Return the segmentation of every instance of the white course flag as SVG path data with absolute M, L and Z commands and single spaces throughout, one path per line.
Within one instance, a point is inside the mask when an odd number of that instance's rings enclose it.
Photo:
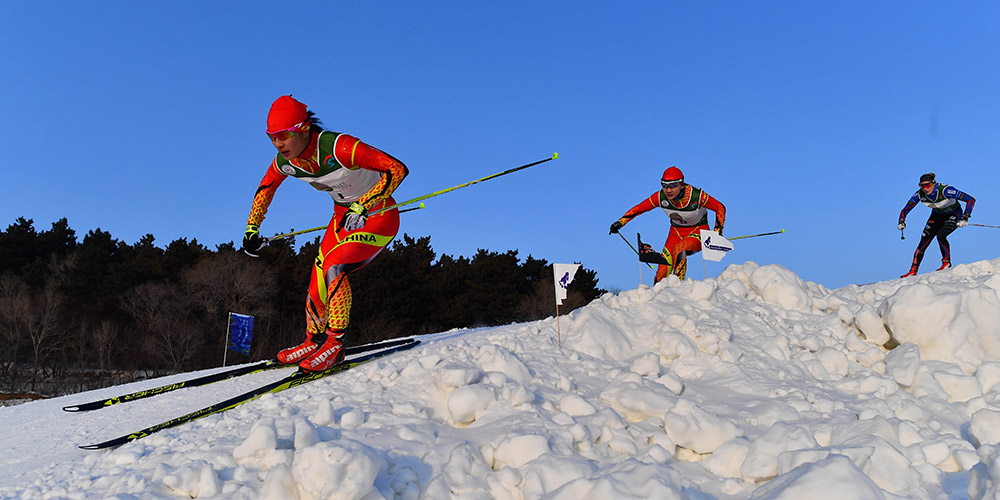
M 730 251 L 734 248 L 732 243 L 714 231 L 704 230 L 700 230 L 700 236 L 702 243 L 702 256 L 704 260 L 717 261 L 721 261 L 728 251 Z
M 574 278 L 574 276 L 581 264 L 553 264 L 554 272 L 554 279 L 556 299 L 557 304 L 561 305 L 563 300 L 567 297 L 567 288 Z

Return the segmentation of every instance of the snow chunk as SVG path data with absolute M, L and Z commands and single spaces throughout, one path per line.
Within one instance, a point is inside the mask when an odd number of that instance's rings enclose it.
M 742 435 L 741 431 L 735 424 L 724 418 L 706 411 L 687 399 L 680 399 L 672 409 L 665 413 L 663 418 L 665 431 L 675 444 L 701 454 L 712 453 L 722 444 Z
M 987 361 L 978 367 L 975 373 L 976 376 L 979 380 L 984 393 L 988 393 L 997 390 L 997 384 L 1000 384 L 1000 362 L 994 361 Z
M 602 359 L 628 359 L 633 349 L 631 340 L 623 327 L 625 326 L 619 318 L 615 317 L 615 312 L 606 308 L 582 308 L 574 311 L 572 324 L 567 332 L 564 345 L 571 347 L 584 354 Z
M 489 388 L 480 384 L 460 387 L 454 391 L 448 399 L 447 404 L 449 415 L 453 422 L 460 424 L 468 424 L 474 421 L 482 415 L 496 400 L 496 394 Z
M 485 346 L 478 354 L 477 358 L 484 370 L 499 372 L 504 374 L 511 380 L 523 383 L 531 380 L 533 376 L 531 371 L 519 357 L 511 351 L 501 346 L 495 345 Z
M 638 356 L 633 362 L 630 368 L 631 371 L 642 376 L 659 376 L 660 368 L 660 357 L 652 352 Z
M 912 342 L 919 345 L 921 355 L 925 358 L 959 363 L 968 374 L 986 360 L 1000 359 L 1000 299 L 994 289 L 978 285 L 961 285 L 957 282 L 951 282 L 947 286 L 934 287 L 924 284 L 917 284 L 901 287 L 881 305 L 882 316 L 893 337 L 901 343 Z
M 775 303 L 783 308 L 796 311 L 807 311 L 811 309 L 812 301 L 806 289 L 805 283 L 791 271 L 777 264 L 770 264 L 758 268 L 750 273 L 749 280 L 750 289 L 764 300 Z
M 664 385 L 650 381 L 633 373 L 625 373 L 617 378 L 603 390 L 600 396 L 601 400 L 622 414 L 629 420 L 634 422 L 646 420 L 653 417 L 660 417 L 665 412 L 674 406 L 677 397 Z
M 807 449 L 786 451 L 779 455 L 778 468 L 779 476 L 787 473 L 804 464 L 823 461 L 833 455 L 841 455 L 847 457 L 860 469 L 864 471 L 869 469 L 871 457 L 875 450 L 872 446 L 836 446 L 828 448 Z
M 558 405 L 560 410 L 573 417 L 591 415 L 596 413 L 596 408 L 577 394 L 565 394 L 560 400 Z
M 899 345 L 891 350 L 886 356 L 886 374 L 890 375 L 900 386 L 908 387 L 913 385 L 919 370 L 921 360 L 919 348 L 915 343 L 908 342 Z
M 290 450 L 277 450 L 278 440 L 274 420 L 270 418 L 265 418 L 255 424 L 246 440 L 234 449 L 233 456 L 239 463 L 251 461 L 266 469 L 280 463 L 287 463 L 291 458 Z
M 479 369 L 450 364 L 439 368 L 434 371 L 435 380 L 440 388 L 455 388 L 465 386 L 473 383 L 480 377 L 481 373 Z
M 974 442 L 977 446 L 986 445 L 1000 444 L 1000 411 L 989 409 L 981 409 L 973 414 L 969 428 L 969 433 Z
M 712 455 L 701 463 L 711 473 L 724 478 L 741 478 L 740 467 L 745 460 L 751 444 L 746 440 L 742 438 L 737 438 L 726 442 L 716 448 Z
M 222 485 L 214 469 L 206 462 L 199 460 L 190 463 L 163 477 L 162 482 L 171 489 L 191 498 L 206 497 L 218 495 L 222 492 Z
M 834 500 L 851 499 L 886 500 L 885 493 L 848 458 L 840 455 L 832 455 L 823 461 L 802 465 L 775 479 L 757 490 L 750 496 L 750 500 L 799 500 L 807 498 L 811 500 Z
M 259 500 L 297 500 L 300 498 L 291 467 L 286 464 L 280 464 L 269 471 L 261 487 Z
M 503 440 L 497 445 L 493 454 L 493 469 L 498 470 L 506 466 L 519 468 L 547 453 L 551 452 L 547 438 L 540 435 L 527 434 L 511 436 Z
M 869 342 L 880 346 L 886 344 L 890 339 L 890 335 L 886 330 L 882 320 L 871 305 L 864 304 L 855 315 L 854 321 L 857 327 Z
M 743 477 L 749 480 L 763 480 L 775 477 L 778 473 L 778 459 L 780 454 L 786 451 L 816 448 L 820 448 L 813 435 L 803 428 L 789 423 L 779 422 L 774 425 L 762 436 L 753 441 L 746 458 L 740 469 Z
M 699 350 L 695 342 L 689 339 L 684 333 L 672 329 L 659 332 L 656 337 L 659 354 L 667 361 L 671 361 L 680 358 L 682 359 L 696 356 Z
M 872 446 L 875 450 L 871 458 L 871 466 L 868 472 L 871 479 L 883 489 L 895 494 L 904 494 L 907 490 L 920 488 L 920 474 L 911 466 L 911 462 L 903 453 L 887 440 L 880 437 L 870 436 L 866 437 L 858 437 L 852 441 Z
M 1000 498 L 1000 445 L 985 445 L 976 450 L 981 462 L 974 466 L 969 473 L 967 492 L 969 500 L 991 500 Z
M 314 445 L 320 441 L 318 433 L 316 429 L 309 421 L 304 418 L 297 418 L 294 423 L 294 449 L 299 450 L 304 449 Z
M 524 475 L 522 492 L 524 498 L 541 498 L 568 483 L 579 478 L 589 478 L 598 471 L 597 467 L 592 461 L 574 457 L 566 457 L 546 454 L 538 457 Z
M 301 492 L 313 497 L 332 500 L 349 499 L 360 499 L 373 492 L 375 480 L 384 461 L 376 451 L 356 441 L 343 439 L 336 442 L 322 442 L 300 451 L 296 452 L 292 470 L 293 476 Z
M 576 479 L 544 497 L 548 500 L 607 499 L 624 500 L 644 500 L 648 499 L 667 500 L 687 500 L 691 498 L 683 492 L 680 475 L 675 471 L 656 464 L 647 464 L 631 459 L 599 472 L 596 477 Z
M 960 375 L 944 372 L 934 372 L 933 376 L 947 393 L 949 402 L 965 402 L 983 395 L 978 379 L 973 376 Z

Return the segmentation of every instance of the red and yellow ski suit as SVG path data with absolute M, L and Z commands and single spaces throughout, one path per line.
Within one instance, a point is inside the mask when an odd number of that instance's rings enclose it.
M 659 264 L 654 282 L 659 282 L 672 272 L 682 280 L 686 278 L 686 256 L 701 251 L 700 229 L 708 230 L 707 210 L 715 211 L 715 230 L 721 234 L 724 226 L 726 209 L 723 204 L 698 188 L 685 184 L 676 198 L 669 200 L 663 190 L 658 191 L 629 210 L 618 220 L 623 226 L 637 216 L 659 207 L 667 213 L 671 222 L 671 227 L 662 252 L 669 264 Z
M 399 213 L 396 209 L 375 213 L 382 208 L 396 203 L 391 195 L 408 173 L 407 167 L 400 161 L 350 135 L 327 131 L 313 132 L 310 144 L 299 157 L 287 161 L 279 152 L 269 166 L 255 194 L 248 222 L 259 226 L 278 187 L 289 175 L 307 182 L 317 189 L 328 192 L 335 202 L 334 213 L 322 239 L 311 277 L 306 306 L 306 333 L 311 336 L 321 332 L 339 337 L 348 326 L 352 297 L 348 274 L 366 265 L 394 238 L 399 228 Z M 360 203 L 372 214 L 361 228 L 349 232 L 340 228 L 343 217 L 353 202 Z

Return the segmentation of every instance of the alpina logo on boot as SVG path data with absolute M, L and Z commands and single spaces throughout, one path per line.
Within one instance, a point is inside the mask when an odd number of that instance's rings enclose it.
M 316 353 L 314 357 L 306 361 L 311 369 L 326 369 L 336 362 L 336 357 L 340 352 L 342 348 L 341 344 L 336 346 Z M 333 361 L 328 363 L 327 360 L 333 356 Z

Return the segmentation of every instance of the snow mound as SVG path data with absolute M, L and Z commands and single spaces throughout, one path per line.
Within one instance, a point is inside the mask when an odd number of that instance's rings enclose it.
M 830 290 L 776 265 L 732 264 L 716 279 L 680 281 L 673 276 L 654 286 L 605 295 L 560 319 L 561 344 L 555 319 L 423 336 L 421 346 L 104 452 L 87 452 L 73 447 L 174 417 L 278 378 L 282 373 L 262 373 L 82 414 L 61 413 L 60 406 L 160 385 L 162 379 L 0 409 L 8 453 L 0 465 L 0 498 L 107 498 L 363 499 L 474 498 L 523 499 L 630 498 L 761 500 L 858 498 L 939 500 L 1000 498 L 1000 259 L 907 278 Z

